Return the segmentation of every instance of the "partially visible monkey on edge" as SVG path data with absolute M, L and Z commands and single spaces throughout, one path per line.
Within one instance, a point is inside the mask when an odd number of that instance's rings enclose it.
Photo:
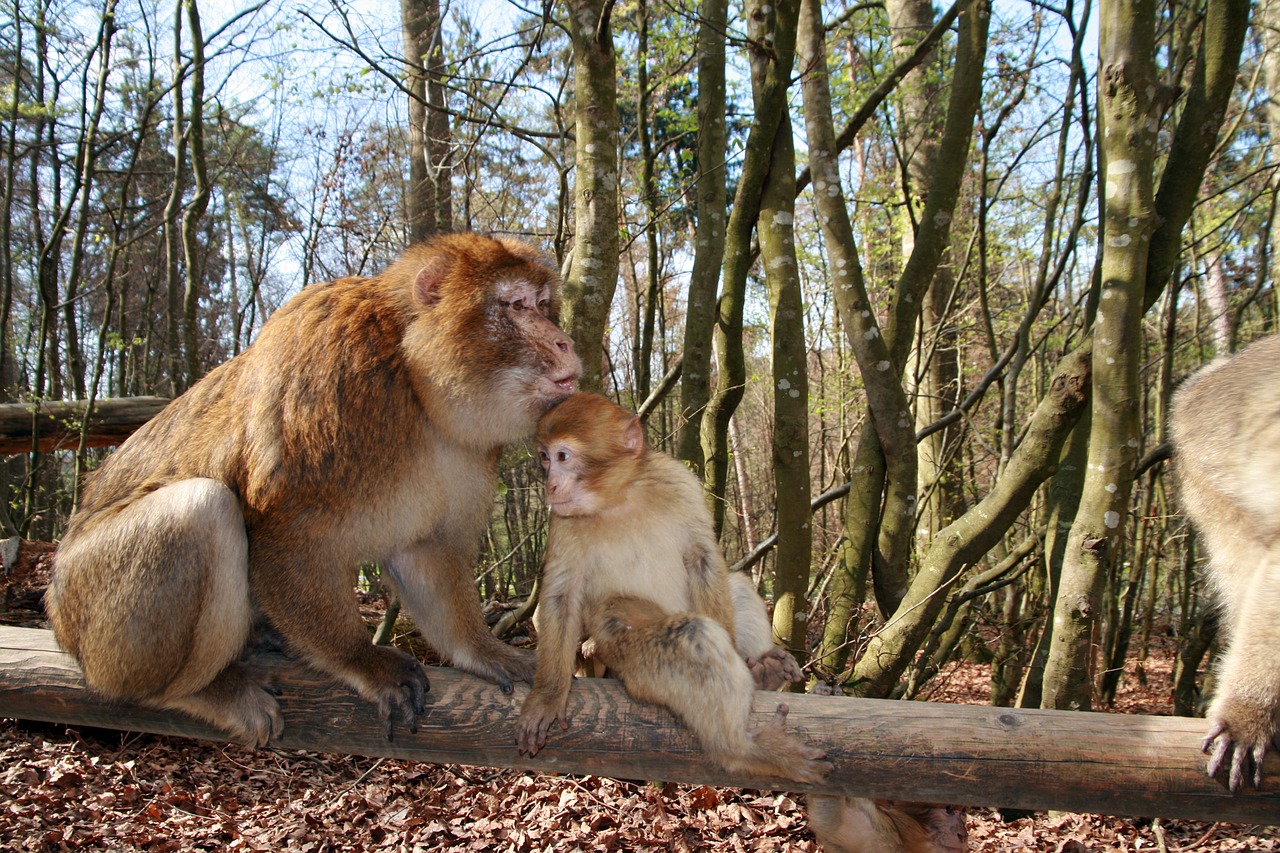
M 1218 671 L 1216 694 L 1208 710 L 1209 729 L 1202 748 L 1210 755 L 1207 770 L 1211 777 L 1226 769 L 1229 789 L 1239 791 L 1252 766 L 1252 783 L 1261 789 L 1264 755 L 1276 742 L 1280 709 L 1280 487 L 1280 336 L 1271 336 L 1255 342 L 1233 356 L 1216 360 L 1188 379 L 1175 394 L 1170 421 L 1181 504 L 1208 548 L 1207 578 L 1221 607 L 1221 624 L 1226 643 Z
M 825 849 L 834 853 L 963 853 L 969 849 L 965 809 L 951 806 L 858 798 L 809 795 L 807 806 L 810 828 Z
M 381 561 L 427 642 L 456 666 L 509 688 L 513 680 L 532 680 L 534 657 L 494 639 L 482 618 L 471 568 L 492 507 L 502 446 L 531 436 L 540 415 L 572 392 L 582 369 L 568 337 L 557 327 L 559 276 L 554 264 L 525 243 L 459 233 L 414 246 L 381 274 L 308 286 L 271 316 L 254 344 L 195 384 L 110 456 L 88 486 L 57 551 L 47 604 L 57 639 L 80 663 L 90 687 L 107 696 L 192 714 L 251 744 L 265 744 L 284 728 L 277 700 L 240 657 L 256 617 L 263 615 L 295 655 L 346 684 L 376 706 L 391 737 L 393 720 L 414 729 L 429 686 L 424 667 L 409 654 L 373 645 L 353 595 L 354 567 L 362 560 Z
M 597 394 L 576 394 L 553 408 L 538 425 L 538 453 L 547 475 L 546 491 L 552 514 L 536 627 L 539 635 L 537 676 L 517 724 L 516 741 L 523 752 L 534 755 L 544 746 L 552 724 L 568 727 L 566 709 L 579 641 L 590 638 L 595 656 L 619 677 L 632 698 L 666 707 L 688 727 L 711 759 L 728 771 L 815 782 L 832 770 L 822 751 L 785 732 L 787 706 L 779 705 L 771 721 L 758 731 L 748 728 L 756 682 L 744 658 L 762 651 L 749 645 L 745 655 L 735 647 L 733 601 L 727 569 L 715 538 L 700 483 L 679 461 L 648 448 L 640 419 Z
M 961 853 L 968 849 L 967 839 L 966 810 L 957 806 L 822 795 L 811 793 L 807 795 L 807 811 L 810 828 L 824 848 L 833 853 Z M 771 627 L 764 604 L 747 577 L 741 573 L 730 573 L 733 596 L 734 629 L 742 652 L 742 637 L 765 637 L 772 643 Z M 795 666 L 794 660 L 788 653 L 787 658 Z

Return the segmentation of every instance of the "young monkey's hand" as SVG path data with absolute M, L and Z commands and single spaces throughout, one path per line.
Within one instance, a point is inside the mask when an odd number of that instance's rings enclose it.
M 526 699 L 516 726 L 516 739 L 520 752 L 533 756 L 545 745 L 548 732 L 553 723 L 558 723 L 562 730 L 567 730 L 569 726 L 566 714 L 567 697 L 559 697 L 533 691 Z

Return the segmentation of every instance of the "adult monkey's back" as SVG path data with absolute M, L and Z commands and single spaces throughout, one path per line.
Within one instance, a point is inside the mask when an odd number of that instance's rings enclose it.
M 201 380 L 119 448 L 94 475 L 57 551 L 47 605 L 58 640 L 80 663 L 90 686 L 105 695 L 185 712 L 211 722 L 246 742 L 264 744 L 283 729 L 276 698 L 238 661 L 259 610 L 302 659 L 346 683 L 378 708 L 390 735 L 393 720 L 413 727 L 428 686 L 425 670 L 410 655 L 373 645 L 352 595 L 353 568 L 362 559 L 386 564 L 405 605 L 429 643 L 456 666 L 510 688 L 512 680 L 532 680 L 534 657 L 495 640 L 484 626 L 471 570 L 490 513 L 502 446 L 530 436 L 541 413 L 573 390 L 581 368 L 568 337 L 557 327 L 559 275 L 552 263 L 526 244 L 463 233 L 417 245 L 376 278 L 350 277 L 306 288 L 269 318 L 254 345 Z

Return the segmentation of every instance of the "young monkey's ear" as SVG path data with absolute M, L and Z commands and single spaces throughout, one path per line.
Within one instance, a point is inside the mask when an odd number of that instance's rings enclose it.
M 640 455 L 645 446 L 645 430 L 638 416 L 631 416 L 624 427 L 623 438 L 625 448 L 634 455 Z

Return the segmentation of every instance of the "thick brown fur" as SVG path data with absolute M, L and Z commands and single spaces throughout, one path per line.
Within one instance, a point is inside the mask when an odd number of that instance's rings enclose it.
M 1187 381 L 1176 394 L 1170 422 L 1181 505 L 1201 535 L 1209 553 L 1207 576 L 1220 604 L 1226 646 L 1218 670 L 1216 694 L 1208 711 L 1209 729 L 1203 748 L 1210 754 L 1208 772 L 1212 776 L 1224 771 L 1230 788 L 1237 791 L 1250 775 L 1255 786 L 1261 788 L 1263 758 L 1276 741 L 1280 711 L 1280 487 L 1280 335 L 1257 340 L 1234 356 L 1215 361 Z
M 552 515 L 539 609 L 535 621 L 539 634 L 537 675 L 517 726 L 517 744 L 530 755 L 542 748 L 553 723 L 567 728 L 566 708 L 579 641 L 591 639 L 595 655 L 620 677 L 634 699 L 669 707 L 694 733 L 711 758 L 728 770 L 812 782 L 831 771 L 821 752 L 785 732 L 786 707 L 781 705 L 769 724 L 753 732 L 747 727 L 757 678 L 744 658 L 769 656 L 773 648 L 762 603 L 748 580 L 731 583 L 699 482 L 679 461 L 648 448 L 638 418 L 599 395 L 577 393 L 551 410 L 538 426 L 539 454 L 548 473 L 547 492 Z M 788 654 L 790 670 L 777 656 L 768 669 L 785 681 L 798 668 Z M 734 632 L 737 606 L 749 624 L 745 635 Z M 734 647 L 741 636 L 745 650 Z
M 968 849 L 965 809 L 941 805 L 854 798 L 810 795 L 808 799 L 809 826 L 824 848 L 831 853 L 962 853 Z
M 528 437 L 545 409 L 571 392 L 581 369 L 568 338 L 556 325 L 559 277 L 553 264 L 524 244 L 462 233 L 415 246 L 381 275 L 309 286 L 272 315 L 251 347 L 198 382 L 116 451 L 91 481 L 58 549 L 47 605 L 59 642 L 81 662 L 89 685 L 106 695 L 186 711 L 262 745 L 283 728 L 276 699 L 237 662 L 260 611 L 294 652 L 376 704 L 390 731 L 393 718 L 412 726 L 428 686 L 424 668 L 407 654 L 372 645 L 351 593 L 356 562 L 375 559 L 388 567 L 404 603 L 430 644 L 458 666 L 504 685 L 533 676 L 533 657 L 494 640 L 483 623 L 471 573 L 480 536 L 490 514 L 501 447 Z

